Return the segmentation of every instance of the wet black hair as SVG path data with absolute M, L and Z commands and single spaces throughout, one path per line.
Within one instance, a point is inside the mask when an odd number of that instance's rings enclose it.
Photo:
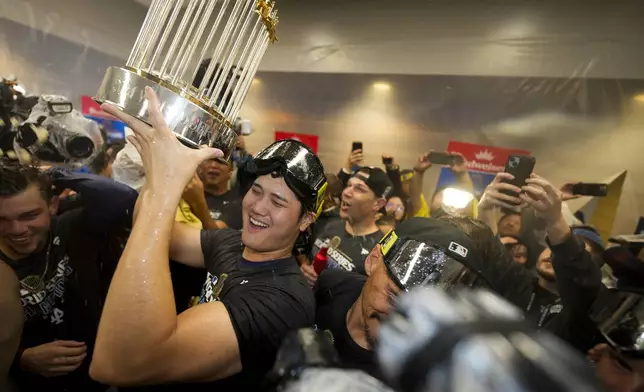
M 37 185 L 44 200 L 49 203 L 54 195 L 51 179 L 38 168 L 31 166 L 23 166 L 16 162 L 5 160 L 0 161 L 0 197 L 5 198 L 12 197 L 23 192 L 31 185 Z

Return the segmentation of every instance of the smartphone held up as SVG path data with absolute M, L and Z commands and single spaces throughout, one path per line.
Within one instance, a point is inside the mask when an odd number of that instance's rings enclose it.
M 526 184 L 526 180 L 529 178 L 533 171 L 536 163 L 536 158 L 530 156 L 520 155 L 510 155 L 505 166 L 504 172 L 511 174 L 515 178 L 512 180 L 503 181 L 520 188 Z M 502 190 L 501 193 L 511 196 L 516 196 L 516 194 L 506 190 Z
M 601 183 L 579 183 L 572 185 L 572 194 L 576 196 L 588 196 L 603 197 L 607 196 L 608 192 L 608 185 Z
M 437 165 L 450 166 L 454 166 L 462 160 L 461 156 L 447 152 L 439 152 L 433 151 L 428 154 L 428 161 L 433 164 Z

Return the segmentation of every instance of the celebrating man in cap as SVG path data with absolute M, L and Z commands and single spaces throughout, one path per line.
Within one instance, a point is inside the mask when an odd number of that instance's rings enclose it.
M 311 325 L 314 320 L 314 298 L 291 253 L 296 237 L 313 222 L 320 211 L 326 185 L 323 168 L 317 156 L 301 143 L 289 140 L 277 142 L 258 154 L 250 165 L 245 182 L 251 186 L 242 201 L 243 231 L 228 229 L 203 231 L 174 223 L 175 212 L 185 186 L 203 160 L 221 157 L 221 151 L 214 149 L 193 150 L 181 145 L 168 128 L 160 111 L 157 95 L 149 88 L 147 94 L 151 127 L 111 106 L 105 104 L 105 110 L 125 121 L 136 132 L 131 141 L 140 152 L 145 168 L 147 184 L 140 196 L 134 226 L 110 288 L 101 321 L 94 359 L 90 371 L 92 376 L 109 384 L 119 386 L 181 382 L 218 382 L 202 386 L 208 390 L 255 390 L 273 363 L 278 346 L 288 331 Z M 176 314 L 168 263 L 169 255 L 174 260 L 208 269 L 208 273 L 199 304 L 180 314 Z M 197 386 L 178 386 L 178 390 L 199 390 Z
M 365 275 L 365 259 L 373 247 L 384 235 L 376 225 L 377 215 L 385 206 L 387 196 L 392 192 L 393 185 L 386 173 L 381 168 L 369 167 L 362 167 L 355 172 L 348 182 L 343 192 L 340 207 L 340 220 L 331 222 L 322 228 L 314 242 L 311 261 L 320 250 L 331 245 L 327 253 L 327 268 L 339 268 Z M 317 275 L 312 266 L 304 263 L 301 268 L 311 283 L 315 282 Z
M 333 334 L 333 340 L 340 358 L 345 366 L 362 370 L 376 377 L 381 378 L 373 351 L 381 320 L 387 316 L 396 297 L 399 293 L 420 285 L 434 285 L 447 289 L 456 284 L 471 286 L 477 276 L 473 271 L 477 270 L 482 262 L 473 240 L 453 224 L 438 219 L 412 218 L 399 224 L 396 229 L 388 234 L 372 249 L 365 262 L 366 277 L 340 270 L 326 270 L 320 275 L 315 288 L 317 305 L 316 324 L 319 329 L 326 330 Z

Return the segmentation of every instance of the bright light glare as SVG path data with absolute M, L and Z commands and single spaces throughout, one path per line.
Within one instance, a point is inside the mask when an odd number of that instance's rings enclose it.
M 254 78 L 252 82 L 252 85 L 256 85 L 261 83 L 261 80 L 257 78 Z
M 24 95 L 26 94 L 26 90 L 25 89 L 22 85 L 18 84 L 17 84 L 13 86 L 13 88 L 15 91 L 20 93 Z
M 639 94 L 635 96 L 634 95 L 634 100 L 639 102 L 643 102 L 644 104 L 644 94 Z
M 456 209 L 460 209 L 464 208 L 472 201 L 474 197 L 471 193 L 461 190 L 453 188 L 446 188 L 443 193 L 443 205 Z
M 373 88 L 377 90 L 383 91 L 387 91 L 391 89 L 391 85 L 389 83 L 385 82 L 377 82 L 373 83 Z

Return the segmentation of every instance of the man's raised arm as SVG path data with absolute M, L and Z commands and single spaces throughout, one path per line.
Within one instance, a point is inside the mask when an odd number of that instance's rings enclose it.
M 177 316 L 169 269 L 170 238 L 177 206 L 184 188 L 201 161 L 222 156 L 221 151 L 213 149 L 192 150 L 181 145 L 165 124 L 156 94 L 149 87 L 146 92 L 149 103 L 149 117 L 153 128 L 107 104 L 104 109 L 127 123 L 136 135 L 130 140 L 140 153 L 145 167 L 147 186 L 140 196 L 137 218 L 111 284 L 101 319 L 90 373 L 93 378 L 111 385 L 155 384 L 173 381 L 208 381 L 224 378 L 241 371 L 241 363 L 236 335 L 226 308 L 218 302 L 197 306 Z

